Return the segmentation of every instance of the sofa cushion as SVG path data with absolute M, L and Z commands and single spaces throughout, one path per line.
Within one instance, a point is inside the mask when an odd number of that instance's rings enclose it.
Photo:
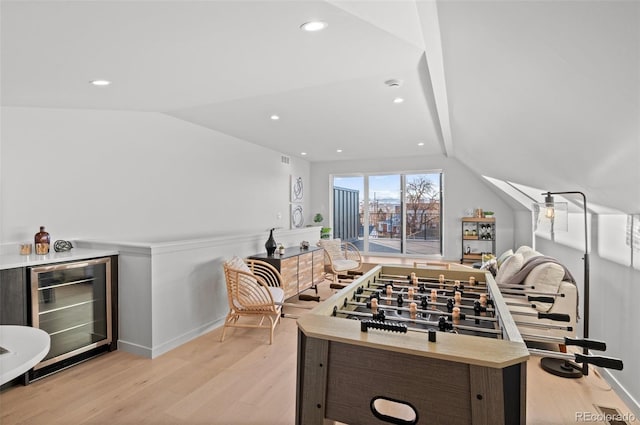
M 357 268 L 358 268 L 359 264 L 357 261 L 344 259 L 333 260 L 333 269 L 338 272 L 341 271 L 353 270 Z
M 500 268 L 499 268 L 495 279 L 497 284 L 501 284 L 509 279 L 514 275 L 523 267 L 524 261 L 522 254 L 516 253 L 505 260 Z
M 509 249 L 500 255 L 497 259 L 497 263 L 496 265 L 499 270 L 500 267 L 508 257 L 512 256 L 514 253 L 512 249 Z
M 517 249 L 514 253 L 522 254 L 525 252 L 531 251 L 534 249 L 529 246 L 524 245 L 517 248 Z
M 533 257 L 539 256 L 543 256 L 540 252 L 536 251 L 532 248 L 528 246 L 520 246 L 516 251 L 516 253 L 518 253 L 522 255 L 525 262 L 529 259 Z
M 554 294 L 558 293 L 560 285 L 565 274 L 564 268 L 558 264 L 549 262 L 539 265 L 532 269 L 524 281 L 525 286 L 534 286 L 536 292 L 542 292 Z M 536 302 L 535 306 L 538 311 L 544 312 L 548 312 L 554 304 L 550 303 Z

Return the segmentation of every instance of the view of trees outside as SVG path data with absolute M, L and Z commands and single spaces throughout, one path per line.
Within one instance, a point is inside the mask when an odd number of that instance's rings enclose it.
M 440 185 L 431 180 L 426 175 L 412 175 L 407 177 L 405 202 L 407 210 L 407 219 L 406 221 L 408 238 L 422 234 L 427 238 L 430 230 L 439 229 L 440 223 Z
M 400 175 L 402 174 L 347 177 L 334 177 L 334 186 L 356 190 L 360 192 L 359 211 L 359 219 L 360 225 L 359 240 L 362 250 L 364 239 L 368 240 L 369 252 L 389 252 L 415 254 L 441 254 L 440 210 L 441 212 L 440 173 L 424 173 Z M 368 179 L 368 197 L 364 194 L 365 179 Z M 404 199 L 402 199 L 401 182 L 405 178 Z M 365 233 L 365 216 L 368 217 L 368 228 Z M 404 223 L 407 228 L 403 230 L 403 213 L 406 217 Z M 404 247 L 402 242 L 406 232 Z

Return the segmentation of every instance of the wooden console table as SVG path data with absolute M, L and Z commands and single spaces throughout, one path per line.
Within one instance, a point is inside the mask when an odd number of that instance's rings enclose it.
M 278 254 L 277 252 L 272 256 L 268 256 L 266 252 L 250 256 L 248 258 L 264 261 L 274 266 L 281 274 L 283 281 L 281 284 L 285 294 L 285 298 L 289 298 L 298 294 L 301 292 L 313 287 L 318 283 L 322 282 L 324 278 L 324 249 L 317 247 L 310 247 L 307 249 L 301 249 L 297 247 L 286 248 L 284 254 Z

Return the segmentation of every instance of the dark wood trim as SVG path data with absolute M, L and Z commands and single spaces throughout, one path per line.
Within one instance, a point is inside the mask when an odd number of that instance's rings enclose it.
M 26 267 L 15 268 L 0 270 L 0 324 L 5 325 L 28 325 L 27 286 Z
M 110 257 L 111 259 L 111 309 L 112 331 L 112 340 L 110 345 L 109 343 L 109 351 L 117 350 L 118 346 L 118 332 L 119 328 L 118 315 L 118 256 L 114 255 Z

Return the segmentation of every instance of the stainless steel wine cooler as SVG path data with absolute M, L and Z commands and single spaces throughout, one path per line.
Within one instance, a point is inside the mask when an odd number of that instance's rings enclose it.
M 111 258 L 106 257 L 97 259 L 35 267 L 30 268 L 31 296 L 31 325 L 47 332 L 51 339 L 50 350 L 46 357 L 33 369 L 33 378 L 37 378 L 39 369 L 46 374 L 45 370 L 51 369 L 56 365 L 64 367 L 84 359 L 83 353 L 90 354 L 100 347 L 107 346 L 112 342 Z

